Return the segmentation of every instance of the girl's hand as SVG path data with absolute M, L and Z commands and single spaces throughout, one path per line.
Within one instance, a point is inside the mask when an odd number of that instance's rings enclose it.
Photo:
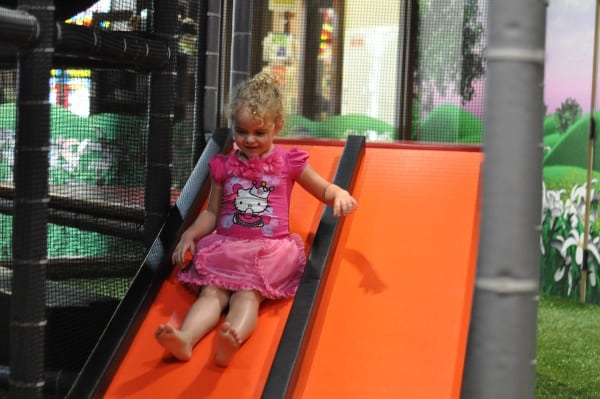
M 321 176 L 308 164 L 307 164 L 297 181 L 300 185 L 316 198 L 333 207 L 333 213 L 336 217 L 350 215 L 357 207 L 357 201 L 350 195 L 348 191 L 343 189 L 337 185 L 326 180 Z
M 179 266 L 184 265 L 192 259 L 195 252 L 195 244 L 193 240 L 186 237 L 185 233 L 181 238 L 174 251 L 172 255 L 172 264 Z
M 336 190 L 333 202 L 333 213 L 335 217 L 343 216 L 347 216 L 351 214 L 358 206 L 356 199 L 351 196 L 346 190 L 341 189 L 337 191 Z

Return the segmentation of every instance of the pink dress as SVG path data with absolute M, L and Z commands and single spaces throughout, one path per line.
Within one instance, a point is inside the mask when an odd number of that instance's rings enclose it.
M 196 243 L 196 251 L 192 265 L 179 273 L 180 281 L 194 290 L 207 285 L 214 285 L 231 291 L 256 290 L 266 298 L 275 299 L 292 297 L 296 291 L 306 263 L 306 255 L 303 241 L 299 235 L 289 231 L 288 219 L 290 198 L 293 186 L 307 164 L 308 154 L 300 149 L 285 150 L 276 146 L 274 150 L 264 158 L 248 160 L 235 151 L 227 155 L 216 155 L 209 162 L 211 176 L 215 183 L 223 187 L 223 197 L 215 232 L 204 237 Z

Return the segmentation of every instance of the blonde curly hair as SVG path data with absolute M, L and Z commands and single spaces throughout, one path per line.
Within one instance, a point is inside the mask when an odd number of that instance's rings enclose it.
M 280 83 L 277 77 L 266 72 L 261 72 L 239 85 L 235 91 L 229 104 L 229 117 L 231 121 L 234 121 L 239 113 L 246 108 L 254 118 L 264 123 L 266 119 L 270 119 L 275 123 L 283 120 L 284 116 L 283 100 L 280 90 Z

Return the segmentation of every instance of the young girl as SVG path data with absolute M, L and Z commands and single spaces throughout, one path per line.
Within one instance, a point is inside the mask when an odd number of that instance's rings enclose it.
M 209 161 L 212 187 L 207 208 L 183 234 L 172 255 L 173 264 L 183 264 L 187 250 L 193 255 L 192 265 L 178 274 L 179 280 L 199 294 L 179 329 L 168 323 L 159 325 L 155 333 L 157 341 L 180 361 L 190 360 L 193 346 L 218 324 L 223 311 L 228 308 L 226 316 L 218 331 L 218 346 L 215 360 L 218 366 L 226 366 L 235 352 L 250 336 L 257 324 L 259 305 L 265 299 L 289 298 L 295 294 L 306 262 L 304 246 L 300 236 L 289 232 L 288 217 L 290 195 L 295 181 L 318 199 L 333 206 L 334 216 L 349 215 L 357 206 L 357 202 L 347 191 L 321 177 L 307 162 L 308 154 L 300 149 L 285 150 L 273 144 L 274 138 L 284 127 L 283 105 L 277 80 L 266 73 L 260 73 L 241 85 L 235 93 L 230 104 L 230 117 L 232 122 L 235 151 L 227 155 L 217 155 Z

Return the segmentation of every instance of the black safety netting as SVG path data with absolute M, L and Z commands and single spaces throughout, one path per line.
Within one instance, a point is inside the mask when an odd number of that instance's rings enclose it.
M 224 110 L 236 72 L 246 76 L 265 70 L 280 77 L 285 100 L 286 122 L 280 138 L 341 140 L 350 135 L 365 135 L 368 142 L 408 142 L 458 145 L 483 143 L 483 131 L 487 0 L 423 0 L 402 2 L 326 1 L 213 1 L 89 0 L 80 2 L 56 1 L 39 2 L 55 6 L 50 23 L 36 7 L 18 7 L 32 18 L 16 13 L 18 1 L 0 1 L 0 101 L 0 397 L 6 394 L 15 375 L 45 382 L 44 395 L 63 395 L 86 360 L 139 269 L 212 131 L 228 125 Z M 26 35 L 37 19 L 51 34 L 44 37 L 52 51 L 45 59 L 29 50 L 40 44 Z M 239 43 L 239 13 L 250 28 L 247 42 Z M 16 348 L 23 338 L 35 343 L 29 351 Z M 42 348 L 42 356 L 28 358 L 36 348 Z M 11 33 L 15 40 L 1 39 Z M 240 52 L 249 58 L 240 62 Z M 27 368 L 42 363 L 36 371 Z
M 53 24 L 57 24 L 53 55 L 46 70 L 33 71 L 22 64 L 44 64 L 29 54 L 29 49 L 38 45 L 37 40 L 18 48 L 11 43 L 1 46 L 0 93 L 0 390 L 20 395 L 25 391 L 39 392 L 43 381 L 45 395 L 63 395 L 86 360 L 147 254 L 149 246 L 157 235 L 156 224 L 149 223 L 148 212 L 164 220 L 166 210 L 189 175 L 192 166 L 190 120 L 193 116 L 193 63 L 185 60 L 195 39 L 174 41 L 182 11 L 193 12 L 189 6 L 161 14 L 175 16 L 169 21 L 156 21 L 152 2 L 104 0 L 96 2 L 45 2 L 56 5 Z M 154 78 L 158 82 L 151 90 L 154 65 L 142 65 L 135 56 L 126 53 L 136 46 L 141 48 L 141 56 L 155 58 L 168 65 L 171 51 L 176 51 L 180 57 L 178 80 Z M 163 163 L 173 170 L 173 180 L 161 179 L 166 188 L 146 177 L 153 166 L 164 169 Z M 155 191 L 161 190 L 168 203 L 160 209 L 147 194 L 149 188 Z M 157 132 L 153 152 L 154 159 L 149 164 L 147 152 L 150 128 Z M 0 4 L 2 17 L 10 23 L 16 3 Z M 20 8 L 42 24 L 46 16 L 26 7 Z M 159 131 L 163 125 L 173 144 L 171 153 Z M 40 110 L 27 118 L 28 106 L 35 103 L 41 104 Z M 158 23 L 166 34 L 153 36 L 152 25 Z M 34 85 L 39 74 L 45 74 L 46 87 Z M 30 349 L 20 350 L 21 339 L 32 344 Z M 188 33 L 194 34 L 194 23 L 187 19 Z M 37 347 L 43 354 L 29 357 Z M 35 370 L 35 364 L 41 362 L 44 366 Z M 17 14 L 12 22 L 20 25 Z M 121 42 L 130 48 L 122 50 Z M 20 27 L 10 34 L 18 34 Z
M 370 142 L 412 141 L 441 144 L 482 144 L 483 138 L 485 71 L 484 50 L 486 39 L 487 0 L 419 0 L 421 1 L 368 3 L 357 1 L 323 1 L 314 6 L 282 2 L 269 2 L 269 9 L 255 7 L 254 19 L 261 22 L 253 25 L 252 74 L 263 69 L 281 77 L 285 93 L 287 118 L 283 136 L 340 139 L 350 134 L 365 135 Z

